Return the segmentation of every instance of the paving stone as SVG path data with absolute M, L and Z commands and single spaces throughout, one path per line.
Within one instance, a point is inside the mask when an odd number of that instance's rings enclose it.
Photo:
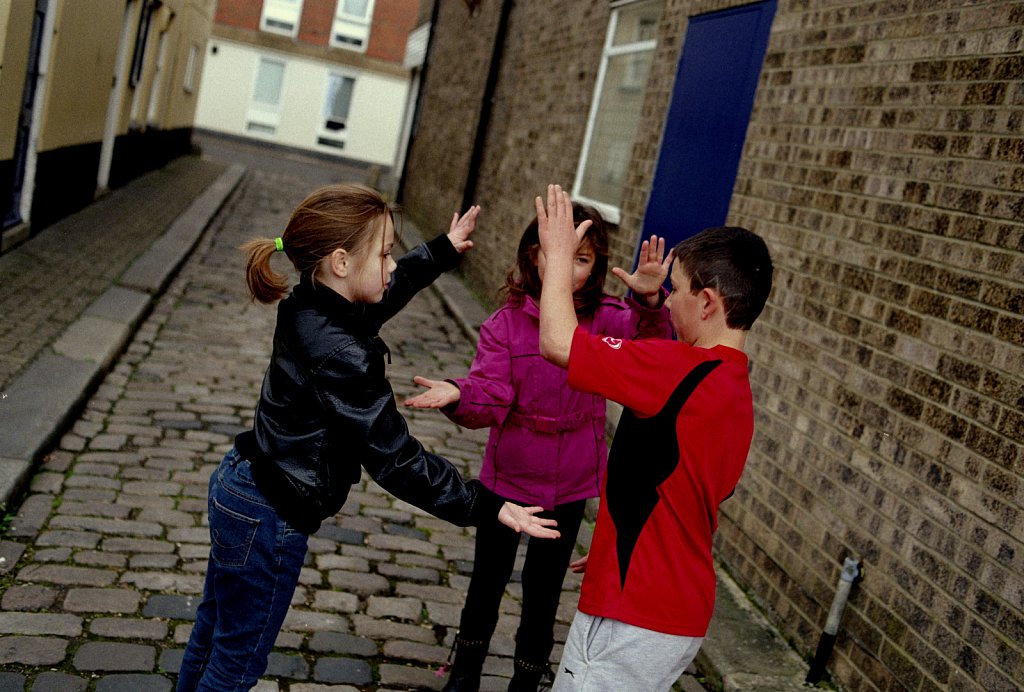
M 386 522 L 383 527 L 385 533 L 417 540 L 422 541 L 429 542 L 431 536 L 425 531 L 414 527 Z
M 176 567 L 179 561 L 178 557 L 174 555 L 164 554 L 139 554 L 131 557 L 128 563 L 131 568 L 135 570 L 152 569 L 172 569 Z
M 365 615 L 355 614 L 352 618 L 353 632 L 357 635 L 377 640 L 403 639 L 428 643 L 436 642 L 436 637 L 429 627 L 372 618 Z
M 19 560 L 25 549 L 25 544 L 18 542 L 4 540 L 0 542 L 0 574 L 6 573 L 13 569 Z
M 71 556 L 71 548 L 62 547 L 60 548 L 42 548 L 37 550 L 33 556 L 35 561 L 40 562 L 67 562 Z
M 346 654 L 365 657 L 371 657 L 377 655 L 378 651 L 377 643 L 370 639 L 346 633 L 321 631 L 314 633 L 309 642 L 309 649 L 313 651 Z
M 352 613 L 357 611 L 359 607 L 359 598 L 354 594 L 342 592 L 317 590 L 314 599 L 313 608 L 319 610 L 324 610 L 332 612 Z
M 399 640 L 385 642 L 383 649 L 385 659 L 402 659 L 435 664 L 439 665 L 446 660 L 450 649 L 444 646 Z
M 21 692 L 25 689 L 26 677 L 20 673 L 6 672 L 0 672 L 0 692 Z
M 68 644 L 67 640 L 49 637 L 19 636 L 0 637 L 0 664 L 16 664 L 42 666 L 57 665 L 64 660 Z
M 202 574 L 179 574 L 153 571 L 147 572 L 130 571 L 123 574 L 120 581 L 124 584 L 131 584 L 144 591 L 167 592 L 174 592 L 188 594 L 201 594 L 203 586 L 205 571 L 205 561 L 201 564 Z
M 6 532 L 8 537 L 31 537 L 36 535 L 49 517 L 53 508 L 53 497 L 47 494 L 32 494 L 22 501 L 21 505 Z
M 396 586 L 396 594 L 400 596 L 414 597 L 424 601 L 429 601 L 461 605 L 466 599 L 466 589 L 455 588 L 450 586 L 436 585 L 414 584 L 399 582 Z
M 165 618 L 175 620 L 195 620 L 199 598 L 189 595 L 166 595 L 156 594 L 149 597 L 141 613 L 146 617 Z
M 166 638 L 168 631 L 168 624 L 159 620 L 150 620 L 131 618 L 96 618 L 89 624 L 89 631 L 93 634 L 103 637 L 113 638 L 130 639 L 160 640 Z
M 82 633 L 82 620 L 79 616 L 64 614 L 44 613 L 0 612 L 0 634 L 52 635 L 76 637 Z
M 285 618 L 282 629 L 296 631 L 330 631 L 345 632 L 350 630 L 350 624 L 348 619 L 337 615 L 321 613 L 290 608 Z
M 353 592 L 362 597 L 366 597 L 375 594 L 387 593 L 390 589 L 390 584 L 386 578 L 377 574 L 365 574 L 339 570 L 330 570 L 328 574 L 328 581 L 332 588 Z
M 29 565 L 20 571 L 17 577 L 19 581 L 34 582 L 48 582 L 69 585 L 106 586 L 113 583 L 117 576 L 115 572 L 107 570 L 59 565 Z
M 102 549 L 106 551 L 129 553 L 169 553 L 174 552 L 174 544 L 169 542 L 160 540 L 129 538 L 120 537 L 108 537 L 103 540 L 102 545 Z
M 160 675 L 120 674 L 122 675 L 107 675 L 98 680 L 95 688 L 96 692 L 161 692 L 173 690 L 173 685 L 170 679 Z
M 31 688 L 31 692 L 84 692 L 88 685 L 88 680 L 61 672 L 45 671 L 36 676 Z
M 302 656 L 294 654 L 285 654 L 274 651 L 269 655 L 267 670 L 265 675 L 283 677 L 295 680 L 306 680 L 310 677 L 309 665 Z
M 56 600 L 58 594 L 57 590 L 45 586 L 33 584 L 10 586 L 4 593 L 0 602 L 0 608 L 7 611 L 23 611 L 44 610 L 50 608 Z
M 419 599 L 411 598 L 369 596 L 367 603 L 366 615 L 373 617 L 393 617 L 407 620 L 420 621 L 424 604 Z
M 372 671 L 368 662 L 358 659 L 334 657 L 319 657 L 316 662 L 312 678 L 318 682 L 337 684 L 346 683 L 357 685 L 366 685 L 373 681 Z
M 421 567 L 416 567 L 406 566 L 388 563 L 378 563 L 376 567 L 377 572 L 386 577 L 393 579 L 398 583 L 402 580 L 407 580 L 417 582 L 424 582 L 439 583 L 441 578 L 438 570 Z
M 79 551 L 74 553 L 73 558 L 74 562 L 85 565 L 118 568 L 123 568 L 127 561 L 126 556 L 117 554 L 95 551 Z
M 141 596 L 137 591 L 125 589 L 89 589 L 75 588 L 68 591 L 63 604 L 65 610 L 73 612 L 120 613 L 132 613 L 137 611 Z
M 366 536 L 365 532 L 346 528 L 340 526 L 324 523 L 314 535 L 320 538 L 332 540 L 340 543 L 344 543 L 354 545 L 363 545 L 365 541 Z
M 359 688 L 348 685 L 320 684 L 316 683 L 294 683 L 289 686 L 289 692 L 359 692 Z M 378 688 L 378 692 L 390 692 L 383 688 Z
M 85 642 L 76 652 L 73 661 L 73 665 L 77 670 L 88 671 L 151 671 L 155 663 L 155 651 L 153 647 L 135 644 L 103 642 Z M 137 687 L 134 689 L 147 689 Z
M 323 570 L 340 570 L 352 572 L 368 572 L 370 568 L 370 564 L 367 558 L 334 554 L 316 555 L 315 560 L 318 569 Z
M 429 669 L 386 663 L 379 665 L 378 671 L 381 684 L 402 688 L 411 688 L 433 690 L 440 690 L 445 682 L 445 678 L 436 676 L 434 671 Z
M 167 649 L 162 652 L 159 658 L 158 667 L 160 671 L 173 674 L 177 674 L 180 669 L 184 654 L 184 649 Z
M 61 515 L 57 515 L 50 520 L 50 526 L 56 528 L 79 528 L 107 534 L 140 536 L 147 537 L 158 536 L 162 534 L 164 530 L 162 526 L 154 522 L 133 521 L 122 519 L 109 519 L 93 517 L 72 517 Z
M 64 546 L 76 548 L 95 548 L 102 536 L 97 533 L 63 530 L 65 531 L 45 531 L 40 534 L 35 542 L 37 546 Z

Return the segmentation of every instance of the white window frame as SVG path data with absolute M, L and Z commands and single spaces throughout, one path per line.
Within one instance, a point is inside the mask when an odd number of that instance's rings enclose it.
M 188 93 L 192 93 L 195 91 L 196 79 L 199 63 L 199 56 L 201 48 L 198 44 L 194 43 L 190 45 L 183 78 L 183 90 Z
M 579 160 L 578 170 L 574 183 L 572 195 L 575 199 L 590 205 L 597 209 L 608 223 L 617 225 L 621 220 L 621 208 L 586 196 L 581 193 L 595 128 L 600 110 L 609 60 L 615 57 L 654 51 L 657 45 L 656 39 L 642 40 L 615 46 L 614 42 L 620 10 L 647 0 L 625 0 L 612 4 L 610 18 L 592 101 Z M 628 86 L 642 88 L 647 85 L 632 84 Z M 630 144 L 630 154 L 633 148 Z
M 375 0 L 367 0 L 367 6 L 365 14 L 360 16 L 345 12 L 345 0 L 337 0 L 336 10 L 332 23 L 331 32 L 329 41 L 331 46 L 357 52 L 365 52 L 369 41 L 372 21 L 375 4 Z M 338 39 L 338 35 L 344 35 L 362 42 L 358 44 Z
M 280 123 L 281 107 L 287 73 L 287 64 L 285 60 L 273 57 L 260 56 L 257 60 L 250 92 L 249 104 L 246 115 L 245 132 L 249 135 L 272 139 L 276 137 L 278 127 Z M 257 87 L 263 64 L 273 64 L 281 66 L 281 82 L 276 104 L 256 100 Z
M 295 38 L 298 34 L 304 0 L 263 0 L 260 24 L 260 29 L 266 32 L 279 34 Z M 283 26 L 274 25 L 275 23 L 287 25 Z
M 318 147 L 331 152 L 338 152 L 344 150 L 348 142 L 349 124 L 351 118 L 352 106 L 354 102 L 359 79 L 356 74 L 338 71 L 330 71 L 328 75 L 317 133 L 316 143 Z M 342 81 L 346 79 L 352 80 L 352 92 L 349 103 L 349 109 L 345 117 L 345 121 L 340 129 L 333 130 L 326 127 L 329 90 L 332 78 L 337 78 Z

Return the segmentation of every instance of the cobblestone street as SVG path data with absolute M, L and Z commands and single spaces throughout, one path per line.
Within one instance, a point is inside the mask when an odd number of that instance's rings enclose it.
M 268 357 L 276 308 L 250 303 L 245 292 L 240 244 L 252 235 L 274 235 L 303 196 L 324 180 L 251 169 L 211 224 L 204 238 L 72 427 L 45 460 L 0 544 L 4 584 L 0 616 L 0 690 L 171 690 L 205 573 L 209 536 L 204 524 L 206 481 L 237 432 L 248 425 Z M 265 677 L 257 689 L 294 691 L 439 689 L 444 681 L 434 672 L 448 655 L 468 581 L 472 557 L 472 532 L 448 525 L 386 494 L 365 476 L 340 514 L 312 537 L 306 566 Z M 474 346 L 446 312 L 436 294 L 426 290 L 381 333 L 393 351 L 389 375 L 400 399 L 412 391 L 411 376 L 463 373 Z M 436 413 L 409 413 L 413 433 L 432 449 L 472 472 L 479 461 L 486 431 L 463 431 Z M 504 689 L 510 674 L 517 591 L 512 583 L 493 644 L 484 689 Z M 560 639 L 574 610 L 579 580 L 570 574 L 560 616 Z

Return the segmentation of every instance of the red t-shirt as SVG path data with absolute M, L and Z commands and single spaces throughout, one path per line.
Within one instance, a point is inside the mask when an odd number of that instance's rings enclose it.
M 725 346 L 703 349 L 664 339 L 629 341 L 592 335 L 578 328 L 573 337 L 569 362 L 569 385 L 575 389 L 595 393 L 622 404 L 626 408 L 618 425 L 609 458 L 608 469 L 579 603 L 579 610 L 663 633 L 704 637 L 714 608 L 716 582 L 711 551 L 719 504 L 733 492 L 742 472 L 753 435 L 753 408 L 745 353 Z

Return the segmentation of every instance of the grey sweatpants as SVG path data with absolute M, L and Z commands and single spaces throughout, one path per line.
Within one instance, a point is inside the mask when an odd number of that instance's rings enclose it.
M 682 674 L 699 651 L 703 638 L 666 634 L 630 625 L 616 620 L 593 616 L 577 611 L 568 634 L 552 692 L 608 692 L 612 690 L 642 690 L 646 692 L 669 690 Z

